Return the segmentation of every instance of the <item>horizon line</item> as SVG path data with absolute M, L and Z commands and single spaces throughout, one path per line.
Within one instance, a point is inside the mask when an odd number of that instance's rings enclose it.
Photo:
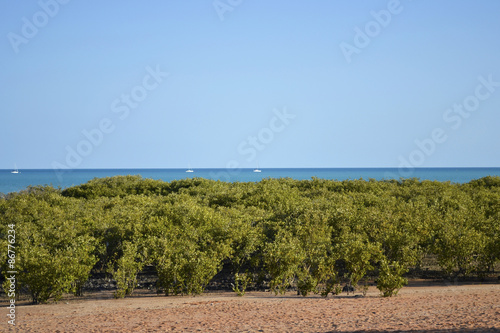
M 164 168 L 158 167 L 98 167 L 94 168 L 80 168 L 66 169 L 58 170 L 64 172 L 90 170 L 189 170 L 187 169 L 196 170 L 255 170 L 255 167 L 246 167 L 231 169 L 233 168 L 221 167 L 202 167 L 196 168 L 168 167 Z M 368 169 L 407 169 L 409 168 L 393 167 L 259 167 L 260 170 L 292 169 Z M 431 166 L 427 167 L 413 167 L 410 169 L 488 169 L 500 169 L 500 166 Z M 57 171 L 55 168 L 19 168 L 16 170 L 52 170 Z M 12 168 L 2 168 L 0 171 L 12 171 Z

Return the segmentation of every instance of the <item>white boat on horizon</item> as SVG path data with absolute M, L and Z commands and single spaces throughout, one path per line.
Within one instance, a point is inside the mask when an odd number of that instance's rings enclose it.
M 259 169 L 259 165 L 257 163 L 257 168 L 253 170 L 254 173 L 258 173 L 263 172 L 261 171 L 263 170 Z
M 17 166 L 16 164 L 14 170 L 11 171 L 12 174 L 19 174 L 20 173 L 17 167 Z
M 190 165 L 189 165 L 187 170 L 184 172 L 189 173 L 193 173 L 194 171 L 191 167 Z

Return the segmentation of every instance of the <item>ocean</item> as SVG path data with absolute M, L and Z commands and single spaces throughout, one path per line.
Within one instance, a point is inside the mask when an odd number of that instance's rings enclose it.
M 94 178 L 109 177 L 119 175 L 140 175 L 144 178 L 157 179 L 167 181 L 198 177 L 231 182 L 256 182 L 266 178 L 290 178 L 300 180 L 310 179 L 314 177 L 325 179 L 341 180 L 356 179 L 374 179 L 379 180 L 386 179 L 417 178 L 421 180 L 432 180 L 456 183 L 464 183 L 487 176 L 500 176 L 500 168 L 421 168 L 409 169 L 387 168 L 273 168 L 265 169 L 258 173 L 250 169 L 195 169 L 190 173 L 183 169 L 78 169 L 57 172 L 51 169 L 40 170 L 36 169 L 21 170 L 16 174 L 11 173 L 12 170 L 0 170 L 0 193 L 16 192 L 25 189 L 29 186 L 44 185 L 51 185 L 55 187 L 65 188 L 85 183 Z

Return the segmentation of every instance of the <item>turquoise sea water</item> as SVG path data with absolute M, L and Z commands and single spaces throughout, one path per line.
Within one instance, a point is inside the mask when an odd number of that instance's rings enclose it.
M 287 177 L 300 180 L 309 179 L 313 177 L 338 180 L 355 179 L 368 179 L 372 178 L 378 180 L 386 179 L 417 178 L 424 180 L 449 181 L 455 183 L 464 183 L 487 176 L 500 176 L 500 168 L 421 168 L 409 169 L 387 168 L 302 168 L 298 169 L 290 168 L 274 168 L 270 169 L 262 169 L 261 173 L 256 173 L 251 169 L 240 169 L 236 170 L 226 169 L 194 169 L 194 173 L 186 173 L 184 169 L 84 169 L 72 170 L 61 173 L 51 169 L 45 170 L 22 170 L 17 174 L 12 174 L 10 170 L 0 170 L 0 193 L 6 193 L 20 191 L 31 185 L 50 185 L 57 187 L 65 188 L 84 183 L 96 177 L 107 177 L 119 175 L 140 175 L 145 178 L 159 179 L 167 181 L 198 177 L 234 182 L 260 181 L 265 178 L 278 178 Z

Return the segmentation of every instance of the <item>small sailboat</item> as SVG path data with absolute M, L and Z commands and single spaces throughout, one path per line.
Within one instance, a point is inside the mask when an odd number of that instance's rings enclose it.
M 19 174 L 20 173 L 18 169 L 17 170 L 17 166 L 16 164 L 14 170 L 11 171 L 12 174 Z
M 254 173 L 258 173 L 262 172 L 261 168 L 260 170 L 258 165 L 257 163 L 257 168 L 253 170 Z
M 187 170 L 184 172 L 189 173 L 193 173 L 194 171 L 191 167 L 190 165 L 189 165 Z

